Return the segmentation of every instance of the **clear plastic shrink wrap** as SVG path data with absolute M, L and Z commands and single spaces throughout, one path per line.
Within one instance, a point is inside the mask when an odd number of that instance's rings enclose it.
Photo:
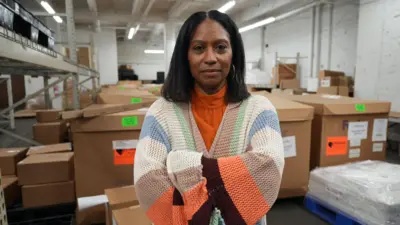
M 332 206 L 354 218 L 369 225 L 400 225 L 400 165 L 391 164 L 379 161 L 364 161 L 362 162 L 330 167 L 318 168 L 311 172 L 309 186 L 309 195 L 319 200 Z

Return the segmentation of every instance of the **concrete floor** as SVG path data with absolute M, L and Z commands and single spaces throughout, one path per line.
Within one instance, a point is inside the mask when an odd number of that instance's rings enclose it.
M 326 225 L 328 224 L 312 214 L 305 209 L 303 205 L 303 198 L 296 198 L 292 199 L 278 200 L 271 210 L 267 215 L 268 225 L 291 225 L 296 224 L 319 225 Z M 26 137 L 32 138 L 32 125 L 36 123 L 36 119 L 17 119 L 16 122 L 17 128 L 15 132 Z M 0 148 L 5 147 L 21 147 L 30 146 L 23 142 L 7 136 L 0 134 Z M 396 163 L 400 164 L 400 157 L 396 152 L 392 151 L 388 151 L 388 161 L 392 163 Z

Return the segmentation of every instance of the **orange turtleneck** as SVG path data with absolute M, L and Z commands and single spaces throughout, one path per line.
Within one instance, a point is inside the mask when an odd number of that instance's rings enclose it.
M 225 101 L 225 96 L 227 89 L 226 84 L 221 90 L 214 94 L 210 95 L 205 94 L 200 88 L 196 86 L 193 92 L 192 97 L 192 112 L 207 149 L 209 151 L 211 147 L 218 130 L 220 124 L 222 120 L 227 105 Z

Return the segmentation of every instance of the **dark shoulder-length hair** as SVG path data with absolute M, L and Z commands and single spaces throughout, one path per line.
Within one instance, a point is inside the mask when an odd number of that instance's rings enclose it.
M 189 102 L 191 98 L 191 93 L 194 87 L 195 80 L 191 74 L 188 57 L 188 51 L 192 37 L 196 29 L 202 22 L 208 18 L 214 20 L 224 27 L 225 30 L 229 33 L 232 50 L 232 65 L 227 80 L 227 90 L 226 101 L 229 103 L 240 102 L 248 98 L 249 96 L 245 82 L 245 55 L 243 43 L 241 36 L 235 23 L 228 15 L 215 10 L 207 12 L 197 12 L 190 16 L 185 22 L 181 28 L 177 38 L 168 73 L 166 80 L 162 89 L 162 96 L 167 100 L 173 102 Z

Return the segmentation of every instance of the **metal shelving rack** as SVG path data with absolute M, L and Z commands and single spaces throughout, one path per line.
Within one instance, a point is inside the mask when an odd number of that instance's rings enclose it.
M 0 121 L 0 123 L 8 123 L 11 129 L 15 129 L 14 109 L 25 103 L 29 100 L 43 93 L 45 96 L 45 102 L 48 108 L 51 108 L 51 101 L 49 93 L 49 89 L 60 83 L 64 82 L 64 87 L 67 80 L 72 77 L 73 83 L 72 91 L 73 95 L 73 104 L 72 109 L 80 109 L 79 98 L 79 87 L 83 82 L 79 83 L 79 77 L 82 76 L 88 77 L 84 81 L 92 80 L 94 93 L 98 92 L 97 88 L 100 77 L 97 71 L 91 69 L 76 63 L 77 57 L 75 51 L 70 51 L 71 60 L 55 51 L 44 47 L 6 28 L 0 27 L 0 82 L 7 82 L 8 98 L 9 107 L 0 111 L 0 117 L 7 120 Z M 22 76 L 20 75 L 42 76 L 44 79 L 44 88 L 43 88 L 15 103 L 13 103 L 12 95 L 11 76 Z M 69 43 L 70 49 L 76 49 L 76 42 L 74 37 L 75 27 L 73 16 L 73 11 L 72 0 L 66 0 L 67 20 Z M 0 132 L 26 142 L 33 145 L 40 145 L 40 143 L 17 134 L 9 130 L 0 127 Z M 49 78 L 57 78 L 59 79 L 49 84 Z

